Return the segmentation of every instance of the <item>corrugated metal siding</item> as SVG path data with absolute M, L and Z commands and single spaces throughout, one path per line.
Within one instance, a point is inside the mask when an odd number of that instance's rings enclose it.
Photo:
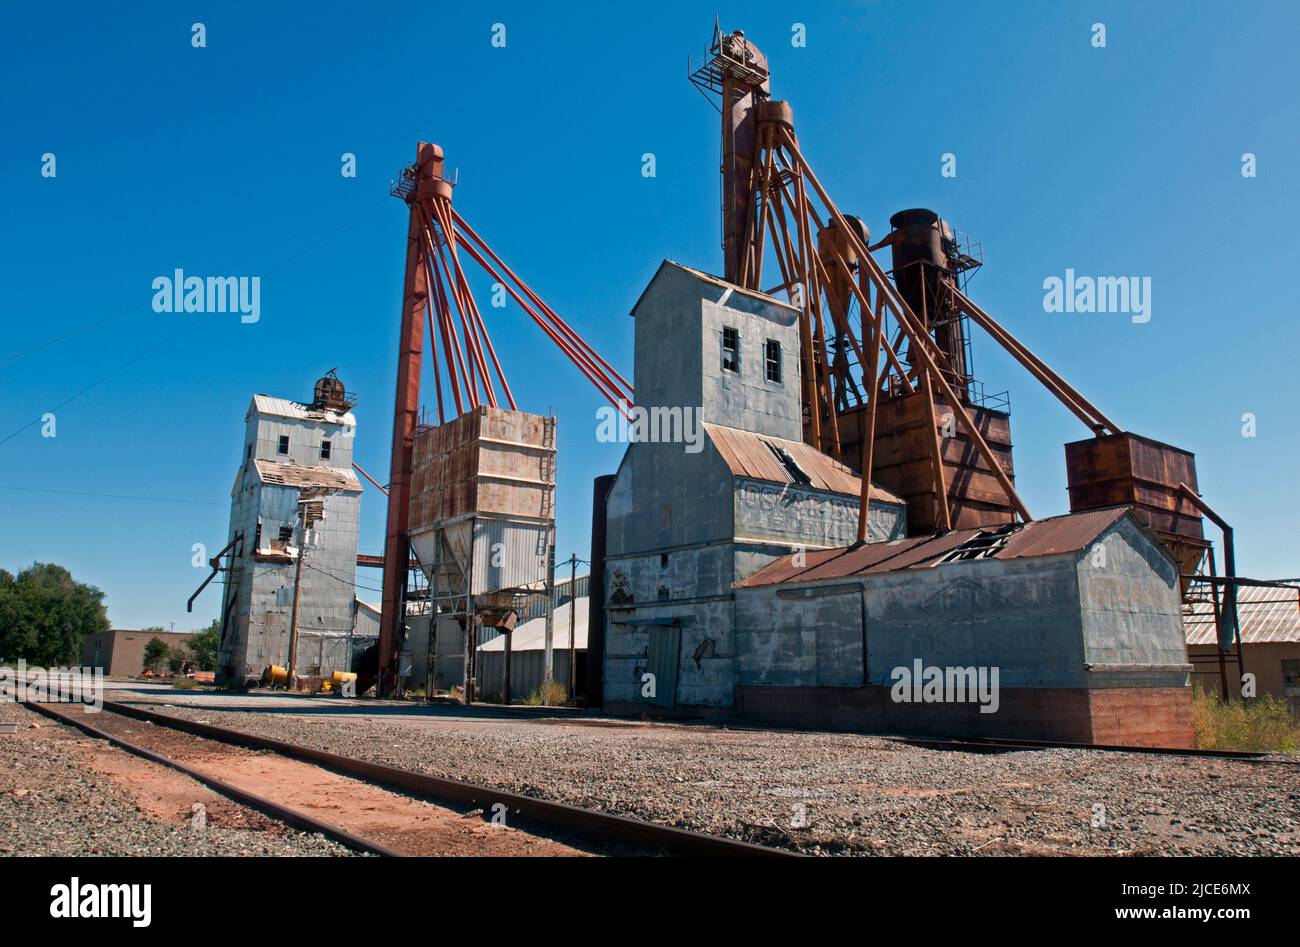
M 1243 586 L 1238 588 L 1238 616 L 1243 644 L 1281 643 L 1300 642 L 1300 590 L 1263 587 Z M 1191 602 L 1185 607 L 1184 622 L 1187 645 L 1211 645 L 1217 643 L 1217 635 L 1214 623 L 1212 602 Z
M 486 592 L 522 587 L 545 582 L 547 567 L 547 541 L 550 526 L 543 524 L 484 518 L 475 519 L 472 583 L 471 593 L 478 595 Z

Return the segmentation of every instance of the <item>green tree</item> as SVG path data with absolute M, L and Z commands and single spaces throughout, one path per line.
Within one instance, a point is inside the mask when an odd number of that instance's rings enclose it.
M 168 668 L 171 673 L 175 674 L 180 672 L 185 662 L 189 660 L 188 652 L 182 648 L 168 648 L 166 659 Z
M 161 669 L 161 664 L 168 656 L 170 650 L 163 640 L 154 637 L 146 644 L 143 654 L 143 665 L 145 670 L 157 672 Z
M 220 619 L 214 619 L 207 627 L 190 635 L 187 641 L 188 647 L 193 660 L 198 670 L 207 671 L 214 671 L 216 666 L 216 658 L 220 640 L 221 623 Z
M 105 595 L 95 587 L 75 581 L 68 570 L 56 564 L 35 563 L 15 576 L 0 569 L 0 655 L 10 660 L 23 658 L 35 664 L 47 666 L 70 665 L 80 662 L 83 641 L 87 635 L 108 630 L 109 624 L 103 600 Z

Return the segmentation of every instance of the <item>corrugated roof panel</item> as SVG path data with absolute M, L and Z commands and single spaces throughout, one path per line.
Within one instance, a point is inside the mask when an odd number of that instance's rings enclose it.
M 1300 642 L 1300 590 L 1268 587 L 1240 586 L 1238 590 L 1238 614 L 1243 644 L 1281 643 Z M 1195 601 L 1185 606 L 1184 623 L 1188 645 L 1212 645 L 1217 643 L 1217 634 L 1214 624 L 1212 602 Z
M 806 551 L 800 565 L 795 564 L 796 557 L 792 555 L 785 556 L 775 560 L 736 585 L 740 587 L 773 584 L 793 580 L 804 573 L 844 554 L 845 548 L 834 548 Z
M 303 404 L 286 399 L 260 394 L 254 394 L 252 407 L 260 414 L 302 420 L 313 420 L 342 425 L 356 425 L 356 419 L 350 411 L 342 414 L 331 410 L 317 410 Z
M 864 572 L 870 574 L 899 571 L 916 568 L 927 568 L 936 564 L 939 558 L 979 534 L 979 529 L 967 529 L 953 531 L 939 536 L 925 537 L 924 541 L 894 557 L 882 561 L 867 568 Z
M 861 480 L 850 468 L 804 443 L 766 435 L 761 435 L 706 422 L 703 427 L 734 475 L 781 484 L 799 483 L 774 452 L 773 447 L 785 450 L 808 478 L 810 488 L 857 497 L 861 490 Z M 902 505 L 904 501 L 896 495 L 878 485 L 872 485 L 872 500 Z
M 1051 555 L 1085 549 L 1105 531 L 1127 513 L 1130 507 L 1120 506 L 1048 518 L 1031 522 L 1010 537 L 1004 547 L 995 554 L 994 558 L 1005 559 Z
M 821 551 L 816 559 L 808 552 L 805 567 L 795 568 L 791 555 L 775 561 L 741 583 L 737 587 L 752 587 L 791 582 L 806 582 L 860 575 L 887 573 L 934 566 L 943 556 L 987 531 L 1002 527 L 962 529 L 935 536 L 922 536 L 882 543 L 871 543 L 851 551 L 847 547 Z M 1069 514 L 1032 522 L 1018 528 L 991 558 L 1010 559 L 1046 556 L 1082 551 L 1129 511 L 1127 506 L 1083 513 Z

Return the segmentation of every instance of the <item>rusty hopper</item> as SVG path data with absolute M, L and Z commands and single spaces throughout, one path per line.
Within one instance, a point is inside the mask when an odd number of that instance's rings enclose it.
M 414 440 L 411 508 L 408 529 L 413 551 L 432 581 L 435 567 L 455 567 L 464 573 L 470 595 L 539 588 L 546 578 L 548 543 L 554 524 L 555 463 L 555 419 L 481 405 L 451 421 L 422 431 Z M 437 548 L 437 534 L 442 533 L 444 548 Z

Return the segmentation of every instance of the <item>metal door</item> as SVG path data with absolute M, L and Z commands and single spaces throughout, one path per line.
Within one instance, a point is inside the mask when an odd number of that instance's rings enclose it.
M 663 707 L 674 707 L 677 681 L 680 645 L 680 625 L 666 625 L 648 626 L 647 672 L 654 675 L 654 696 L 642 698 Z M 645 679 L 641 683 L 641 694 L 645 693 Z

